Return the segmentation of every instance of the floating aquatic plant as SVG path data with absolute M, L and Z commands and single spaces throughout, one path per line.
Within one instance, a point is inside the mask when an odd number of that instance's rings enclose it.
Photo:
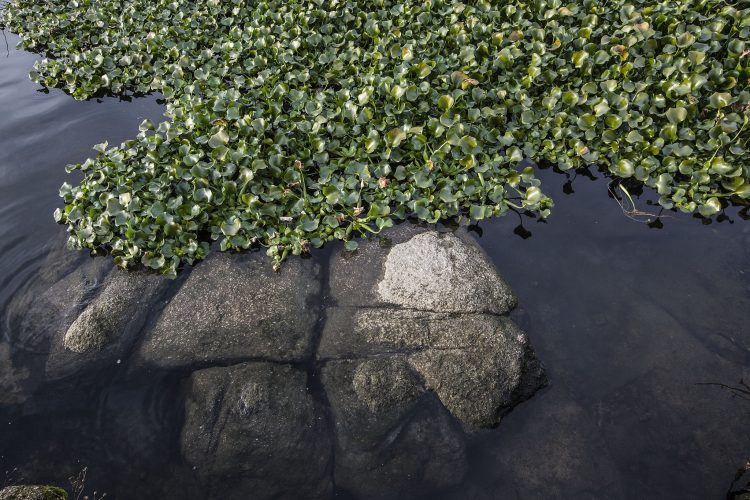
M 708 0 L 632 0 L 628 2 L 537 0 L 499 2 L 426 0 L 211 0 L 200 2 L 181 0 L 13 0 L 0 21 L 22 36 L 21 47 L 44 54 L 30 77 L 45 86 L 62 88 L 79 100 L 101 93 L 160 92 L 167 101 L 167 122 L 141 124 L 139 136 L 116 147 L 97 145 L 98 156 L 68 168 L 84 173 L 80 185 L 61 187 L 65 206 L 54 214 L 57 221 L 68 225 L 72 246 L 110 252 L 121 267 L 138 262 L 172 276 L 180 264 L 204 257 L 210 240 L 220 240 L 222 250 L 264 245 L 276 263 L 333 239 L 346 240 L 348 249 L 356 248 L 355 236 L 390 226 L 394 220 L 413 216 L 428 222 L 464 215 L 476 220 L 522 209 L 546 217 L 552 202 L 542 193 L 532 167 L 518 167 L 520 160 L 549 161 L 566 170 L 598 163 L 617 177 L 637 179 L 659 192 L 661 206 L 712 216 L 732 197 L 750 198 L 749 112 L 750 9 L 747 2 Z

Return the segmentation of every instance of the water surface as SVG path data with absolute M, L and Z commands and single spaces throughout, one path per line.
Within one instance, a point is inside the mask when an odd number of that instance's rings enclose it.
M 597 173 L 572 179 L 548 169 L 541 174 L 545 190 L 557 203 L 547 224 L 514 215 L 481 223 L 479 240 L 520 299 L 515 318 L 526 330 L 550 377 L 550 386 L 516 409 L 495 429 L 470 435 L 470 471 L 463 485 L 440 492 L 443 498 L 605 498 L 724 499 L 735 472 L 750 456 L 750 402 L 732 392 L 742 378 L 750 381 L 750 226 L 735 208 L 720 223 L 668 212 L 656 225 L 630 220 L 608 192 L 609 179 Z M 107 492 L 107 498 L 202 498 L 176 446 L 182 415 L 180 393 L 186 373 L 133 374 L 114 366 L 93 377 L 68 379 L 35 387 L 32 394 L 0 407 L 0 482 L 46 482 L 67 486 L 67 478 L 87 467 L 86 492 Z M 126 102 L 113 97 L 78 103 L 57 89 L 42 93 L 26 76 L 36 56 L 11 49 L 8 56 L 0 54 L 0 343 L 0 364 L 29 359 L 29 371 L 40 354 L 16 341 L 4 311 L 10 300 L 33 283 L 49 250 L 58 248 L 64 229 L 53 222 L 51 213 L 59 204 L 58 189 L 62 182 L 78 180 L 64 172 L 64 164 L 84 161 L 98 142 L 117 143 L 135 135 L 142 119 L 159 120 L 164 110 L 153 95 Z M 642 210 L 657 212 L 645 195 L 635 200 Z M 18 38 L 7 35 L 12 47 Z

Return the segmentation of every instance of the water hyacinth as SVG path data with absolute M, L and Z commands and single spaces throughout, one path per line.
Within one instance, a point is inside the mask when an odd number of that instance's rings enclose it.
M 60 193 L 66 203 L 54 216 L 69 228 L 72 246 L 110 252 L 121 267 L 139 262 L 172 276 L 180 265 L 205 257 L 210 240 L 220 240 L 222 250 L 264 245 L 277 264 L 290 254 L 304 253 L 333 239 L 345 240 L 349 249 L 357 248 L 353 237 L 389 227 L 394 220 L 413 217 L 430 222 L 461 215 L 476 220 L 524 209 L 546 218 L 552 201 L 542 193 L 532 167 L 518 167 L 520 160 L 549 161 L 566 170 L 597 163 L 619 178 L 634 178 L 659 192 L 661 206 L 712 216 L 732 197 L 750 198 L 749 113 L 750 9 L 746 1 L 632 0 L 628 2 L 536 0 L 502 2 L 423 0 L 206 1 L 164 0 L 13 0 L 2 14 L 1 23 L 22 36 L 22 48 L 44 54 L 30 76 L 46 87 L 61 87 L 79 100 L 101 93 L 160 92 L 167 101 L 167 122 L 142 124 L 139 136 L 118 146 L 97 145 L 97 157 L 69 167 L 85 175 L 79 186 L 64 185 Z

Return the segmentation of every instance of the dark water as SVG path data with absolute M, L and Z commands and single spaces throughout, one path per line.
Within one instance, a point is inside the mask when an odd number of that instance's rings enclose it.
M 545 224 L 511 215 L 481 224 L 480 242 L 519 297 L 520 306 L 514 317 L 528 332 L 539 357 L 545 363 L 551 385 L 512 412 L 497 429 L 470 435 L 470 469 L 464 484 L 439 493 L 442 498 L 597 498 L 724 499 L 736 470 L 750 458 L 750 403 L 731 390 L 750 377 L 750 225 L 735 208 L 724 221 L 706 224 L 692 217 L 668 213 L 657 227 L 629 219 L 608 193 L 608 179 L 597 174 L 570 179 L 547 170 L 542 176 L 546 192 L 557 200 L 551 220 Z M 185 373 L 168 373 L 137 377 L 113 366 L 93 379 L 70 379 L 38 387 L 25 401 L 0 406 L 0 484 L 46 482 L 68 487 L 68 478 L 87 467 L 86 494 L 107 492 L 107 498 L 200 498 L 175 445 L 181 415 L 179 393 Z M 112 98 L 79 103 L 57 90 L 42 94 L 26 77 L 35 56 L 11 49 L 8 57 L 0 53 L 0 365 L 12 357 L 28 357 L 32 371 L 35 352 L 14 342 L 3 311 L 9 300 L 35 278 L 51 246 L 58 245 L 63 229 L 52 221 L 59 186 L 70 177 L 62 167 L 92 155 L 91 146 L 106 139 L 113 144 L 135 135 L 141 119 L 158 120 L 163 110 L 153 96 L 125 102 Z M 656 211 L 643 195 L 635 200 L 643 211 Z M 18 40 L 9 34 L 11 46 Z

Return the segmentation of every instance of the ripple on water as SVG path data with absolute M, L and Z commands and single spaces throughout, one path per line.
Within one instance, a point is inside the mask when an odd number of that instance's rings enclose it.
M 8 57 L 0 54 L 0 314 L 4 316 L 9 299 L 36 275 L 53 239 L 59 246 L 65 230 L 54 222 L 51 214 L 60 204 L 58 189 L 63 182 L 77 182 L 77 176 L 65 173 L 65 164 L 81 162 L 93 154 L 92 145 L 106 140 L 115 145 L 137 134 L 140 122 L 146 118 L 156 121 L 163 120 L 164 107 L 156 102 L 158 96 L 149 96 L 128 102 L 109 97 L 82 102 L 77 102 L 60 90 L 39 91 L 40 87 L 29 80 L 27 74 L 39 56 L 11 49 Z M 7 318 L 0 322 L 0 338 L 8 336 Z M 16 46 L 19 37 L 7 32 L 10 47 Z

